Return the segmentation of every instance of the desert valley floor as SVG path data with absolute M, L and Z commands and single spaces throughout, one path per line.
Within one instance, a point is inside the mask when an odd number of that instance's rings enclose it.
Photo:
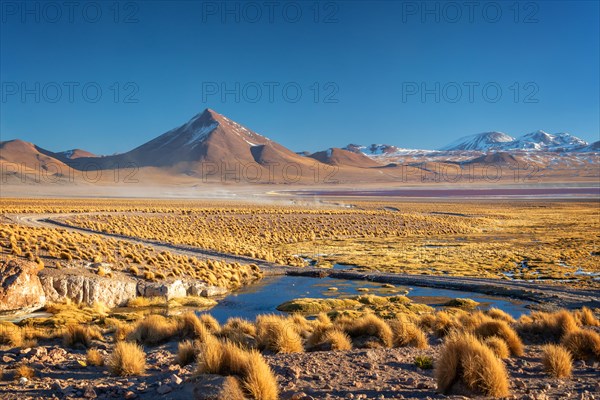
M 533 399 L 567 398 L 594 399 L 600 394 L 600 213 L 596 193 L 582 191 L 562 200 L 561 193 L 539 193 L 529 198 L 504 192 L 502 197 L 467 199 L 468 194 L 425 199 L 374 194 L 272 192 L 264 196 L 208 200 L 111 198 L 0 198 L 0 399 L 72 398 L 259 399 L 379 399 L 497 397 Z

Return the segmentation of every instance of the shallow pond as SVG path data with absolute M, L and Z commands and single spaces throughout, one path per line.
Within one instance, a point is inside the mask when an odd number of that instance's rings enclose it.
M 453 298 L 470 298 L 480 303 L 479 308 L 484 309 L 491 307 L 497 307 L 516 317 L 529 312 L 525 306 L 529 303 L 498 297 L 493 297 L 478 293 L 453 290 L 421 287 L 406 287 L 384 288 L 383 284 L 368 281 L 305 277 L 301 276 L 278 276 L 264 278 L 261 282 L 241 289 L 227 296 L 211 309 L 203 312 L 211 314 L 221 322 L 225 321 L 230 317 L 242 317 L 253 321 L 258 314 L 273 313 L 282 314 L 275 308 L 284 302 L 297 298 L 328 298 L 343 297 L 369 293 L 379 295 L 390 295 L 405 294 L 415 302 L 434 306 L 438 306 Z M 358 289 L 368 289 L 368 291 L 362 291 Z M 338 288 L 335 291 L 329 288 Z

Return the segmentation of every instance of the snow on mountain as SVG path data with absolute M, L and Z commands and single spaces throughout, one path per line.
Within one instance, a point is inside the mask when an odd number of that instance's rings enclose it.
M 514 141 L 514 138 L 502 132 L 486 132 L 482 133 L 462 137 L 451 143 L 441 148 L 442 151 L 462 151 L 466 150 L 485 151 L 504 148 L 505 145 Z
M 578 148 L 579 149 L 574 150 L 575 152 L 584 153 L 591 153 L 589 152 L 599 153 L 600 151 L 600 141 L 596 141 L 586 146 Z
M 350 144 L 342 149 L 356 153 L 361 153 L 368 156 L 393 156 L 417 153 L 423 153 L 432 152 L 432 150 L 411 149 L 401 148 L 393 145 L 383 144 L 371 144 L 370 146 L 366 146 L 355 144 Z
M 587 146 L 587 142 L 567 133 L 562 133 L 550 134 L 541 130 L 539 130 L 520 137 L 503 147 L 508 150 L 527 150 L 550 151 L 562 151 L 575 150 L 579 148 Z

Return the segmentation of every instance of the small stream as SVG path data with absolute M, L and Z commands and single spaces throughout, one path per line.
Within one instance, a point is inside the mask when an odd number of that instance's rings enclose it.
M 276 310 L 277 306 L 287 301 L 298 298 L 332 298 L 353 296 L 363 294 L 373 294 L 383 296 L 406 294 L 413 302 L 425 304 L 436 307 L 454 298 L 469 298 L 481 303 L 479 309 L 494 307 L 501 309 L 515 317 L 530 312 L 526 307 L 528 302 L 512 300 L 507 298 L 490 296 L 478 293 L 444 289 L 421 287 L 404 287 L 384 288 L 383 284 L 368 281 L 336 279 L 327 277 L 321 279 L 312 277 L 298 276 L 275 276 L 265 278 L 258 283 L 240 289 L 220 300 L 218 305 L 204 312 L 212 315 L 220 322 L 224 322 L 231 317 L 240 317 L 252 320 L 259 314 L 272 313 L 283 314 Z M 334 292 L 328 288 L 338 288 Z M 357 290 L 366 288 L 368 291 Z

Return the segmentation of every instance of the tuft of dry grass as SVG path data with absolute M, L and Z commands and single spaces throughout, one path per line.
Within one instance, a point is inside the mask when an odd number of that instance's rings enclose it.
M 572 372 L 572 357 L 570 352 L 564 347 L 560 345 L 549 344 L 543 347 L 542 359 L 542 363 L 545 371 L 553 377 L 558 378 L 563 378 L 570 377 Z
M 522 356 L 524 351 L 524 346 L 518 334 L 503 320 L 495 320 L 484 322 L 475 329 L 475 334 L 484 340 L 489 337 L 496 336 L 504 340 L 508 346 L 512 355 L 518 356 Z
M 600 361 L 600 334 L 590 329 L 581 329 L 570 333 L 569 333 L 564 336 L 561 342 L 562 345 L 569 350 L 575 359 L 584 359 L 593 358 Z
M 574 314 L 575 318 L 581 325 L 586 326 L 600 326 L 600 321 L 596 318 L 594 314 L 589 308 L 584 306 L 581 310 L 576 311 Z
M 511 324 L 517 321 L 512 317 L 512 316 L 500 309 L 492 307 L 485 312 L 485 314 L 493 319 L 500 320 L 502 320 L 506 322 Z
M 32 379 L 35 375 L 35 370 L 31 367 L 25 364 L 20 364 L 15 370 L 14 376 L 17 380 L 21 378 L 23 378 Z
M 89 349 L 86 354 L 86 359 L 87 365 L 97 366 L 101 366 L 104 365 L 104 358 L 100 352 L 96 349 Z
M 167 303 L 166 299 L 162 297 L 135 297 L 128 300 L 127 306 L 133 308 L 138 308 L 156 306 L 165 306 Z
M 486 346 L 473 335 L 469 333 L 455 333 L 448 335 L 442 348 L 438 359 L 435 364 L 435 376 L 437 381 L 438 389 L 445 394 L 449 393 L 458 381 L 462 382 L 466 388 L 474 392 L 493 397 L 506 397 L 509 393 L 509 387 L 508 374 L 502 361 L 496 357 L 492 350 Z
M 435 318 L 431 327 L 434 333 L 438 337 L 444 337 L 449 333 L 453 326 L 453 318 L 445 311 L 440 311 L 435 314 Z
M 152 314 L 139 321 L 133 330 L 127 337 L 126 339 L 149 345 L 156 345 L 169 339 L 176 335 L 178 330 L 178 323 L 161 315 L 156 314 Z
M 343 328 L 350 337 L 354 338 L 371 336 L 372 337 L 376 337 L 384 347 L 390 347 L 393 345 L 394 335 L 391 328 L 385 321 L 373 314 L 366 314 L 361 317 L 352 321 L 348 324 L 344 324 Z
M 20 347 L 24 340 L 21 328 L 13 323 L 6 323 L 2 322 L 4 323 L 0 323 L 0 345 L 7 345 L 13 347 Z
M 119 341 L 126 340 L 128 336 L 132 333 L 136 326 L 131 323 L 124 323 L 119 321 L 115 321 L 114 333 L 114 337 L 115 341 Z
M 193 341 L 189 340 L 185 340 L 178 344 L 178 349 L 176 357 L 176 361 L 179 365 L 184 366 L 192 363 L 196 361 L 198 353 L 198 347 Z
M 572 332 L 576 332 L 579 328 L 575 319 L 569 311 L 565 310 L 561 310 L 553 313 L 549 313 L 537 311 L 532 312 L 529 316 L 521 316 L 517 322 L 517 329 L 520 334 L 528 336 L 532 341 L 545 343 L 550 342 L 558 343 L 562 337 Z
M 202 323 L 203 323 L 210 333 L 215 334 L 219 333 L 221 329 L 221 327 L 219 323 L 216 318 L 209 314 L 204 313 L 202 314 L 201 314 L 199 318 Z
M 246 400 L 246 397 L 242 389 L 239 379 L 233 376 L 228 376 L 225 380 L 221 391 L 219 395 L 221 399 L 234 400 Z
M 198 345 L 198 356 L 197 354 L 198 363 L 196 371 L 200 374 L 206 373 L 207 374 L 219 374 L 222 367 L 222 352 L 223 354 L 222 344 L 218 339 L 211 335 L 206 338 L 205 341 Z
M 498 358 L 503 359 L 509 358 L 511 353 L 509 348 L 506 342 L 501 338 L 497 336 L 491 336 L 484 339 L 484 344 L 491 349 Z
M 186 313 L 179 317 L 179 328 L 178 326 L 179 333 L 182 338 L 193 339 L 197 339 L 203 341 L 210 333 L 206 326 L 199 318 L 194 312 L 191 311 Z
M 352 349 L 352 342 L 350 338 L 347 334 L 340 330 L 335 328 L 331 328 L 333 329 L 328 329 L 321 333 L 317 343 L 312 343 L 312 347 L 319 349 L 317 350 L 336 351 L 346 351 Z M 313 340 L 318 340 L 313 336 L 314 334 L 309 337 Z
M 266 315 L 259 315 L 256 319 L 257 340 L 260 348 L 266 349 L 278 353 L 288 353 L 301 352 L 304 350 L 301 338 L 293 321 L 283 316 L 268 314 Z
M 111 373 L 118 376 L 131 376 L 144 374 L 146 369 L 146 355 L 141 346 L 135 343 L 122 341 L 117 342 L 107 362 L 108 367 Z
M 404 347 L 408 346 L 423 349 L 428 347 L 428 340 L 426 335 L 417 325 L 405 318 L 398 318 L 387 322 L 393 332 L 393 343 L 394 347 Z
M 243 390 L 255 399 L 272 400 L 278 399 L 278 388 L 276 379 L 272 371 L 260 353 L 255 350 L 245 350 L 234 343 L 228 341 L 222 342 L 213 336 L 209 336 L 207 341 L 198 345 L 198 365 L 195 373 L 204 374 L 233 375 L 240 378 Z M 232 387 L 233 393 L 238 394 L 237 388 Z M 237 397 L 224 397 L 234 399 Z
M 242 380 L 243 386 L 248 393 L 255 399 L 268 400 L 277 400 L 279 397 L 278 392 L 279 392 L 276 378 L 273 372 L 259 352 L 252 350 L 249 355 L 246 362 L 244 376 Z
M 93 339 L 100 340 L 103 338 L 101 333 L 96 326 L 68 325 L 63 335 L 63 342 L 65 346 L 71 347 L 75 347 L 80 345 L 86 348 L 90 346 Z
M 251 322 L 241 318 L 235 317 L 231 317 L 227 321 L 220 330 L 219 336 L 244 347 L 255 347 L 256 343 L 255 338 L 257 334 L 256 326 Z

